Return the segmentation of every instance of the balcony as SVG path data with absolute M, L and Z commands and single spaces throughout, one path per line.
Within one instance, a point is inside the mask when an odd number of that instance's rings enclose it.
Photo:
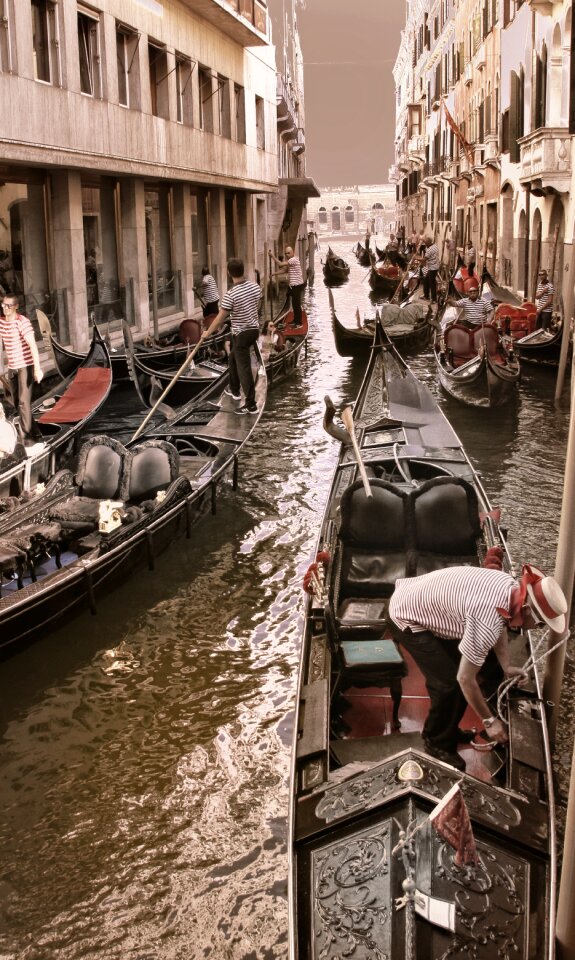
M 532 191 L 541 195 L 555 192 L 567 193 L 570 187 L 571 173 L 571 138 L 567 128 L 554 128 L 544 127 L 536 130 L 525 137 L 519 139 L 520 151 L 520 180 L 522 184 L 531 186 Z
M 473 80 L 473 64 L 469 61 L 465 66 L 463 75 L 464 83 L 467 86 L 471 84 Z
M 451 166 L 451 159 L 446 157 L 440 157 L 424 164 L 422 170 L 422 180 L 433 180 L 448 172 L 448 165 Z
M 427 140 L 427 138 L 423 136 L 413 136 L 408 140 L 407 149 L 408 155 L 412 158 L 421 155 L 418 159 L 424 159 Z
M 528 5 L 530 6 L 533 11 L 539 13 L 543 15 L 551 15 L 553 10 L 553 4 L 552 0 L 527 0 Z
M 298 136 L 299 118 L 299 107 L 295 92 L 291 83 L 284 77 L 277 73 L 276 84 L 277 127 L 281 137 L 285 140 L 296 140 Z
M 305 137 L 305 132 L 303 128 L 299 127 L 297 131 L 297 138 L 295 142 L 291 142 L 290 146 L 292 153 L 299 157 L 304 153 L 306 148 Z
M 259 0 L 182 0 L 183 5 L 212 25 L 243 47 L 260 46 L 269 44 L 269 37 L 267 5 Z

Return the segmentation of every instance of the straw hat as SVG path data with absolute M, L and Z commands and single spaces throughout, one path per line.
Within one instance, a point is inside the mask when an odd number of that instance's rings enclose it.
M 554 578 L 545 575 L 535 567 L 531 567 L 531 573 L 537 577 L 530 577 L 527 583 L 527 596 L 529 604 L 537 615 L 556 633 L 563 634 L 566 629 L 566 615 L 568 607 L 566 599 L 560 586 Z

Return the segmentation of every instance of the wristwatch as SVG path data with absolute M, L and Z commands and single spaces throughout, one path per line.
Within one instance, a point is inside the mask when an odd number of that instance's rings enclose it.
M 496 722 L 498 718 L 495 716 L 490 716 L 490 717 L 483 719 L 482 722 L 485 728 L 489 728 L 490 727 Z

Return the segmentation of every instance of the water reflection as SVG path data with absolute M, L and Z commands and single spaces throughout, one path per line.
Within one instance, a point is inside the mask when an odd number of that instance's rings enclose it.
M 301 580 L 312 552 L 337 450 L 321 428 L 325 393 L 337 402 L 354 398 L 362 378 L 362 366 L 335 353 L 326 289 L 319 272 L 307 304 L 313 333 L 308 353 L 295 376 L 270 394 L 268 409 L 240 464 L 239 491 L 225 487 L 216 514 L 195 527 L 192 541 L 181 541 L 158 561 L 155 575 L 145 570 L 103 601 L 96 617 L 84 614 L 2 665 L 0 684 L 1 757 L 0 834 L 2 841 L 0 955 L 3 960 L 109 960 L 129 957 L 156 960 L 286 957 L 286 818 L 293 700 L 301 624 Z M 499 412 L 471 410 L 437 396 L 481 473 L 493 503 L 501 505 L 516 557 L 553 567 L 567 422 L 566 410 L 553 409 L 553 378 L 529 374 L 522 379 L 516 408 Z M 339 317 L 354 325 L 356 311 L 372 311 L 365 274 L 344 243 L 333 247 L 351 266 L 350 282 L 333 292 Z M 436 391 L 430 352 L 412 360 L 416 373 Z M 113 430 L 124 437 L 134 422 L 119 400 Z

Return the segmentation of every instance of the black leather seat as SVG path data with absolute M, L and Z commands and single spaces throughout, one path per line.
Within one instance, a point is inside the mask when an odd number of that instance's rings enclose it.
M 108 499 L 122 501 L 126 500 L 127 486 L 128 452 L 122 443 L 111 437 L 97 435 L 87 439 L 80 451 L 76 479 L 79 494 L 52 507 L 49 514 L 51 520 L 56 520 L 61 524 L 63 533 L 74 533 L 78 536 L 82 536 L 96 529 L 99 521 L 99 501 Z
M 428 480 L 410 494 L 413 510 L 413 536 L 411 556 L 414 562 L 413 575 L 420 575 L 450 566 L 478 564 L 477 541 L 481 534 L 481 524 L 477 495 L 475 490 L 465 479 L 452 477 L 441 477 Z
M 131 503 L 139 504 L 144 501 L 154 499 L 159 491 L 166 490 L 169 486 L 179 475 L 179 455 L 174 445 L 166 441 L 160 440 L 149 440 L 135 447 L 130 451 L 127 491 L 127 500 Z

